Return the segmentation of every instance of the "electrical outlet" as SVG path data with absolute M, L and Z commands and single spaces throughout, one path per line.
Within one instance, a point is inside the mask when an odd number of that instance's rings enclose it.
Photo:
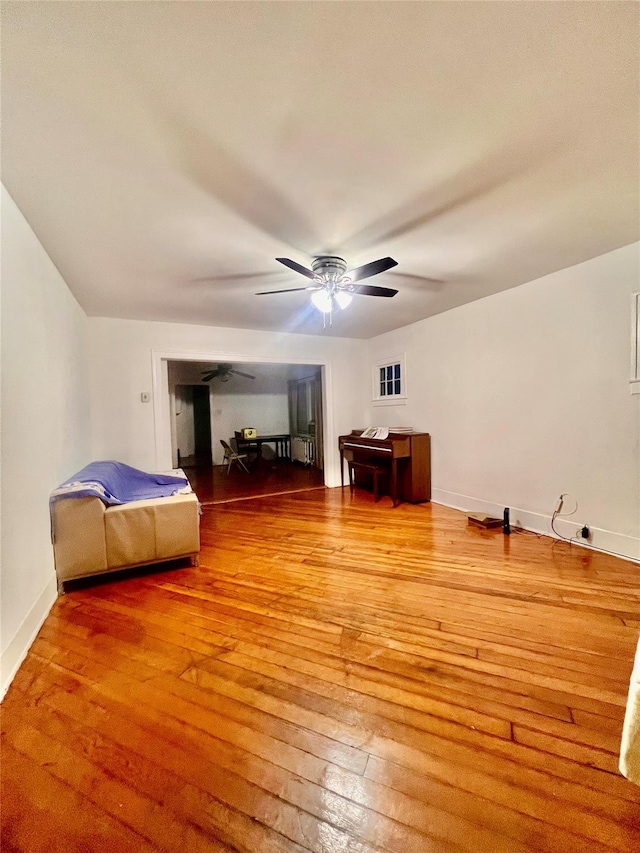
M 584 525 L 578 532 L 578 536 L 581 538 L 585 539 L 589 539 L 591 535 L 590 528 L 586 525 Z

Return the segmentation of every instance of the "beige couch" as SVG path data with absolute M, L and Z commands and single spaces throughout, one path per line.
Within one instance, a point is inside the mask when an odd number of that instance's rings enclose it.
M 185 557 L 190 557 L 193 566 L 198 564 L 199 542 L 199 508 L 196 494 L 190 493 L 133 502 L 108 507 L 97 497 L 68 498 L 54 501 L 51 508 L 54 555 L 59 591 L 64 591 L 64 583 L 69 580 L 125 568 Z

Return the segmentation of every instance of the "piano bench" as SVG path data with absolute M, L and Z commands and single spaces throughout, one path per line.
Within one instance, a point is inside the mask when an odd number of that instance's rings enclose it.
M 355 481 L 354 473 L 361 470 L 372 475 L 373 481 L 373 486 L 374 502 L 378 502 L 379 498 L 378 481 L 380 475 L 387 475 L 388 469 L 385 465 L 348 460 L 350 493 L 354 493 Z

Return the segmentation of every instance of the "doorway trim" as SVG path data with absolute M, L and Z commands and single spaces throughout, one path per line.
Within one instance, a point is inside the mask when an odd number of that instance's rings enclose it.
M 251 364 L 283 364 L 319 366 L 321 370 L 323 399 L 322 406 L 325 433 L 324 450 L 324 484 L 328 486 L 338 485 L 340 478 L 337 444 L 337 437 L 334 433 L 334 422 L 331 365 L 330 358 L 305 359 L 293 357 L 278 357 L 250 355 L 233 352 L 216 350 L 202 351 L 172 350 L 151 350 L 155 452 L 157 470 L 170 470 L 172 466 L 171 418 L 170 394 L 168 384 L 168 361 L 213 362 L 227 362 Z

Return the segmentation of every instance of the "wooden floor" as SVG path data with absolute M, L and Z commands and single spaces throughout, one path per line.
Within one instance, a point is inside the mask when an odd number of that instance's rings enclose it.
M 627 687 L 640 621 L 640 567 L 533 534 L 484 532 L 468 528 L 463 514 L 434 505 L 397 507 L 362 492 L 320 490 L 204 507 L 201 565 L 139 575 L 74 590 L 57 601 L 3 703 L 3 853 L 86 853 L 90 851 L 244 851 L 248 853 L 455 853 L 605 853 L 640 850 L 640 790 L 617 773 L 617 756 Z
M 202 504 L 219 503 L 251 497 L 290 493 L 323 486 L 323 473 L 320 469 L 295 463 L 282 459 L 265 459 L 258 465 L 252 463 L 249 474 L 234 463 L 228 471 L 227 466 L 206 466 L 185 467 L 184 471 Z

